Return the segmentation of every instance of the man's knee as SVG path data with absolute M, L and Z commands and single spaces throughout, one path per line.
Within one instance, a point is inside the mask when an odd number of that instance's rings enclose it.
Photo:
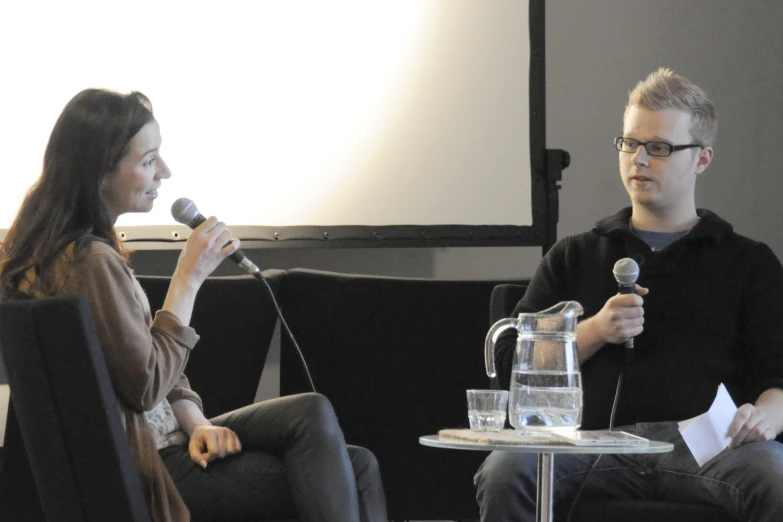
M 480 508 L 481 520 L 487 522 L 514 521 L 529 520 L 535 511 L 536 465 L 536 455 L 525 453 L 493 452 L 485 459 L 475 476 L 474 481 L 476 488 L 476 498 Z
M 524 487 L 531 482 L 535 487 L 536 473 L 536 455 L 527 453 L 493 452 L 484 460 L 474 478 L 474 483 L 478 491 L 479 497 L 484 496 L 492 492 L 497 492 Z
M 738 494 L 733 497 L 741 517 L 752 520 L 776 520 L 783 508 L 783 497 L 780 493 L 783 489 L 783 445 L 775 441 L 748 443 L 730 451 L 715 463 L 716 472 L 711 475 L 721 482 L 730 486 Z
M 783 491 L 783 445 L 775 441 L 769 441 L 760 443 L 753 443 L 747 447 L 752 454 L 745 458 L 742 462 L 741 470 L 736 470 L 737 473 L 751 473 L 757 487 L 765 489 L 770 492 L 774 491 L 779 496 L 779 492 Z

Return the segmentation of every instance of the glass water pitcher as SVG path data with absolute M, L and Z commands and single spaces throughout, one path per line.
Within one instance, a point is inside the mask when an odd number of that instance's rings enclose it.
M 508 404 L 509 421 L 514 428 L 522 430 L 572 430 L 581 426 L 582 408 L 582 389 L 576 339 L 577 319 L 583 312 L 582 306 L 576 301 L 566 301 L 537 313 L 521 313 L 518 317 L 500 320 L 491 327 L 485 341 L 486 370 L 489 377 L 495 377 L 494 349 L 496 341 L 505 330 L 513 327 L 518 333 L 512 368 Z

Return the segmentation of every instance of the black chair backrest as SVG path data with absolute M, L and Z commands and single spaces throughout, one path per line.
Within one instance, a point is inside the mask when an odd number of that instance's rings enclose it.
M 44 513 L 48 520 L 86 521 L 149 522 L 149 514 L 121 420 L 87 300 L 82 295 L 0 303 L 0 349 L 8 375 L 13 405 Z M 3 465 L 3 475 L 14 473 L 13 467 Z M 24 450 L 8 447 L 6 453 Z
M 0 520 L 8 520 L 30 522 L 46 522 L 46 517 L 42 511 L 36 486 L 16 416 L 12 400 L 8 405 L 8 411 L 5 428 L 5 436 L 2 460 L 0 467 Z
M 254 401 L 277 319 L 277 315 L 265 286 L 251 276 L 209 277 L 201 287 L 194 308 L 191 324 L 201 337 L 191 354 L 185 371 L 191 385 L 201 396 L 205 413 L 208 418 L 246 406 Z M 161 308 L 169 287 L 170 277 L 150 276 L 136 276 L 148 297 L 152 312 Z M 265 270 L 263 274 L 275 294 L 279 288 L 284 272 L 279 270 Z
M 528 285 L 508 284 L 500 284 L 493 288 L 490 299 L 490 325 L 502 319 L 510 317 L 515 306 L 524 295 Z M 500 389 L 499 377 L 491 378 L 491 389 Z M 506 421 L 506 427 L 511 428 L 508 418 Z
M 516 305 L 523 297 L 527 287 L 526 285 L 509 284 L 500 284 L 493 288 L 490 300 L 490 322 L 493 324 L 501 319 L 510 317 L 513 310 Z
M 419 436 L 436 433 L 443 428 L 468 426 L 465 389 L 489 387 L 484 367 L 483 343 L 488 327 L 489 297 L 497 281 L 454 281 L 354 275 L 299 269 L 286 271 L 281 298 L 283 312 L 305 356 L 317 390 L 327 396 L 333 404 L 348 443 L 370 448 L 378 458 L 386 492 L 390 519 L 444 520 L 478 519 L 478 510 L 472 478 L 486 454 L 479 452 L 453 452 L 424 447 L 418 443 Z M 297 354 L 286 336 L 281 333 L 281 395 L 309 391 Z

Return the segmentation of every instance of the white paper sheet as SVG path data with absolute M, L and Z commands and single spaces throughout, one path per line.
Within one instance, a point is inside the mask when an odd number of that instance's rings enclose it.
M 737 408 L 724 385 L 720 384 L 714 401 L 709 410 L 705 413 L 693 418 L 678 422 L 679 430 L 684 440 L 700 467 L 727 447 L 731 439 L 727 434 L 728 429 L 737 411 Z

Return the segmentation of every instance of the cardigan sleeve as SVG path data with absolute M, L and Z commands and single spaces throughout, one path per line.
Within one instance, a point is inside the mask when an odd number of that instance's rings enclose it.
M 199 338 L 193 329 L 181 323 L 176 316 L 168 312 L 159 312 L 150 326 L 149 315 L 137 293 L 131 272 L 120 256 L 107 245 L 93 241 L 90 254 L 86 261 L 74 264 L 72 270 L 76 270 L 77 291 L 86 296 L 89 301 L 108 369 L 116 394 L 129 407 L 137 411 L 148 411 L 169 394 L 177 386 L 187 385 L 187 380 L 182 381 L 183 373 L 190 352 Z
M 189 400 L 195 403 L 203 413 L 203 405 L 200 396 L 190 388 L 189 380 L 183 373 L 178 381 L 178 382 L 167 396 L 168 401 L 171 403 L 181 400 Z

